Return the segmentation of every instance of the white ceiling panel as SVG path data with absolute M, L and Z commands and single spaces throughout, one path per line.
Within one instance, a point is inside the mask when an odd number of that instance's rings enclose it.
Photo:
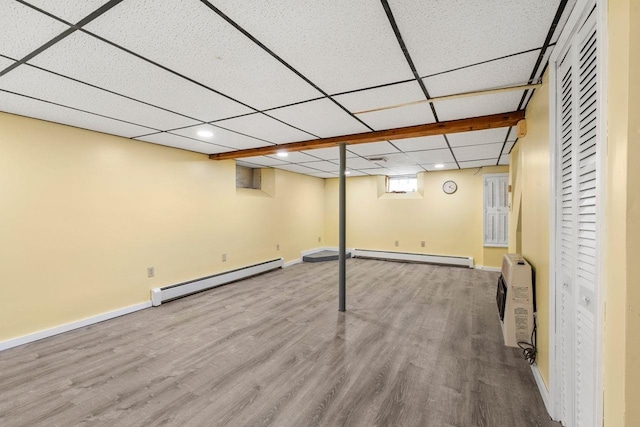
M 303 166 L 309 167 L 323 171 L 328 172 L 332 172 L 336 173 L 339 169 L 339 166 L 337 164 L 327 161 L 318 161 L 314 162 L 304 163 Z
M 499 128 L 497 129 L 492 129 L 477 131 L 448 134 L 447 137 L 449 142 L 452 147 L 457 147 L 482 144 L 504 142 L 509 128 Z M 514 137 L 510 135 L 510 139 L 515 139 Z
M 302 153 L 309 154 L 318 158 L 326 160 L 339 160 L 339 147 L 332 147 L 330 148 L 324 148 L 309 150 L 302 151 Z M 346 158 L 358 156 L 347 149 L 346 152 Z
M 484 160 L 466 161 L 461 161 L 459 162 L 460 166 L 461 169 L 470 168 L 474 168 L 490 166 L 495 166 L 497 162 L 496 159 L 488 159 Z
M 353 170 L 349 170 L 345 172 L 346 177 L 349 178 L 361 176 L 368 176 L 369 174 L 364 171 Z
M 211 154 L 225 152 L 230 150 L 223 147 L 208 143 L 197 141 L 177 135 L 166 133 L 161 133 L 135 138 L 142 141 L 143 141 L 157 144 L 186 150 L 206 154 Z
M 305 174 L 317 173 L 322 172 L 308 167 L 296 164 L 289 164 L 285 165 L 280 165 L 274 166 L 274 168 L 281 169 L 289 171 L 298 173 Z
M 477 96 L 444 101 L 436 103 L 436 110 L 440 120 L 446 121 L 509 112 L 516 111 L 523 92 L 519 91 L 517 92 L 510 92 Z
M 253 156 L 251 157 L 247 157 L 239 159 L 250 163 L 255 164 L 262 166 L 272 166 L 284 164 L 289 163 L 278 158 L 274 158 L 266 156 Z
M 372 162 L 366 159 L 359 157 L 355 157 L 351 158 L 347 158 L 347 163 L 346 165 L 347 169 L 364 169 L 375 168 L 379 167 L 378 164 Z M 338 165 L 336 162 L 336 168 Z
M 469 146 L 453 148 L 454 153 L 458 162 L 478 160 L 493 159 L 495 164 L 504 143 L 495 143 L 493 144 L 486 144 L 473 146 Z
M 244 161 L 238 160 L 236 160 L 236 165 L 255 169 L 256 168 L 262 168 L 262 166 Z
M 432 163 L 420 165 L 423 167 L 428 171 L 431 172 L 441 171 L 446 170 L 450 170 L 459 169 L 457 164 L 454 162 L 450 162 L 452 163 Z M 436 168 L 436 164 L 442 165 L 440 166 L 442 167 Z
M 414 174 L 421 173 L 419 172 L 424 172 L 424 168 L 418 165 L 414 165 L 412 166 L 392 166 L 390 169 L 395 173 L 403 175 Z
M 384 156 L 386 161 L 375 162 L 381 167 L 392 168 L 397 167 L 412 166 L 416 165 L 416 161 L 411 157 L 404 153 L 395 153 L 389 154 Z
M 516 143 L 516 141 L 508 141 L 505 146 L 504 151 L 503 149 L 503 154 L 509 154 L 513 148 Z
M 83 112 L 18 95 L 0 92 L 0 111 L 2 111 L 15 114 L 92 130 L 105 133 L 127 137 L 131 137 L 148 133 L 153 132 L 153 129 L 138 126 L 107 118 L 102 117 L 92 114 Z
M 0 2 L 0 41 L 0 53 L 9 57 L 17 60 L 21 59 L 47 42 L 60 34 L 70 27 L 33 9 L 21 4 L 16 1 L 5 0 Z
M 137 124 L 161 130 L 193 125 L 198 122 L 154 107 L 83 84 L 27 65 L 23 65 L 0 77 L 0 88 L 48 101 Z
M 370 175 L 389 175 L 394 173 L 389 169 L 385 168 L 375 168 L 373 169 L 368 169 L 363 171 Z
M 566 24 L 571 13 L 576 4 L 577 0 L 568 0 L 562 15 L 556 27 L 556 29 L 550 43 L 556 43 L 563 29 Z
M 86 26 L 88 30 L 106 38 L 139 54 L 220 91 L 240 101 L 259 109 L 266 109 L 318 97 L 322 94 L 311 86 L 199 1 L 167 0 L 140 0 L 123 2 Z
M 243 149 L 253 148 L 272 145 L 270 143 L 257 139 L 211 125 L 207 125 L 203 124 L 187 128 L 172 131 L 172 133 L 200 140 L 204 142 L 217 144 L 218 145 L 238 150 Z M 197 133 L 201 131 L 213 132 L 213 136 L 202 136 Z
M 11 60 L 3 57 L 0 57 L 0 71 L 1 71 L 5 69 L 15 63 L 16 61 Z
M 510 156 L 507 154 L 503 154 L 500 158 L 499 165 L 509 165 L 510 163 Z
M 329 137 L 370 131 L 367 127 L 363 125 L 329 99 L 324 98 L 319 100 L 303 103 L 268 111 L 269 115 L 304 130 L 320 137 Z
M 295 152 L 287 152 L 287 157 L 282 157 L 277 155 L 270 155 L 269 157 L 283 160 L 287 163 L 298 163 L 318 161 L 319 159 L 312 155 L 294 151 Z
M 416 81 L 335 96 L 334 98 L 353 113 L 379 108 L 394 106 L 409 102 L 424 100 L 425 98 L 420 86 Z M 368 113 L 358 114 L 359 118 L 376 130 L 380 130 L 435 122 L 435 120 L 428 103 L 406 106 Z
M 204 121 L 209 121 L 249 113 L 250 109 L 161 69 L 149 63 L 101 41 L 89 35 L 77 31 L 37 56 L 29 62 L 44 68 L 108 90 Z
M 410 138 L 398 140 L 394 140 L 393 143 L 396 147 L 405 152 L 414 151 L 421 151 L 425 150 L 447 148 L 447 144 L 444 136 L 440 135 L 434 136 L 420 137 L 414 138 Z
M 109 1 L 107 0 L 28 0 L 29 3 L 57 17 L 74 24 L 82 19 Z
M 407 153 L 407 155 L 411 158 L 417 163 L 421 165 L 429 164 L 448 163 L 455 163 L 454 159 L 449 149 L 440 149 L 436 150 L 419 151 Z
M 399 151 L 389 143 L 385 141 L 381 142 L 369 143 L 350 145 L 348 146 L 348 150 L 361 156 L 365 157 L 376 156 L 380 155 L 385 154 L 397 153 Z
M 528 81 L 539 54 L 539 50 L 534 51 L 454 71 L 422 79 L 431 96 L 435 97 L 482 90 L 529 83 Z M 436 102 L 436 108 L 441 104 Z
M 336 0 L 292 2 L 276 2 L 265 0 L 218 0 L 214 2 L 221 10 L 300 72 L 324 90 L 331 93 L 363 88 L 400 80 L 409 79 L 413 76 L 383 9 L 378 2 Z
M 543 45 L 547 32 L 551 25 L 560 0 L 510 0 L 500 2 L 498 7 L 493 0 L 484 0 L 471 2 L 464 0 L 435 1 L 389 0 L 390 5 L 404 40 L 420 75 L 424 76 L 535 48 L 539 48 Z
M 215 122 L 215 125 L 221 127 L 239 132 L 258 138 L 275 143 L 284 143 L 311 140 L 316 138 L 309 134 L 287 125 L 261 113 L 257 113 L 240 117 Z

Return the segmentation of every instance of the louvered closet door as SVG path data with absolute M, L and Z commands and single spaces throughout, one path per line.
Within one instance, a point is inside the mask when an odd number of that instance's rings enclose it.
M 557 328 L 559 336 L 557 342 L 560 367 L 560 391 L 562 424 L 566 426 L 587 427 L 595 425 L 597 396 L 595 392 L 596 376 L 597 275 L 598 245 L 597 222 L 598 152 L 601 148 L 599 125 L 599 83 L 597 29 L 595 5 L 566 46 L 566 54 L 557 64 L 556 112 L 557 174 L 558 179 L 557 198 L 558 203 L 557 234 L 558 259 L 556 276 Z
M 565 426 L 573 426 L 572 420 L 574 409 L 573 399 L 574 379 L 574 327 L 575 311 L 573 274 L 575 262 L 574 255 L 575 230 L 574 197 L 575 186 L 573 152 L 574 119 L 575 115 L 573 62 L 574 50 L 570 46 L 558 68 L 557 115 L 557 132 L 559 169 L 558 174 L 558 199 L 559 206 L 558 231 L 559 267 L 556 280 L 559 285 L 557 299 L 557 320 L 559 324 L 559 332 L 562 337 L 559 341 L 558 350 L 561 375 L 560 389 L 561 411 L 561 418 Z

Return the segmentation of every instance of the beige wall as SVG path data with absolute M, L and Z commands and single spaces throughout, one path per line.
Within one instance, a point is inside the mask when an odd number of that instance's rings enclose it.
M 473 256 L 475 264 L 491 267 L 500 267 L 502 254 L 506 253 L 506 248 L 483 248 L 482 213 L 482 175 L 489 173 L 508 173 L 508 166 L 423 173 L 422 195 L 381 195 L 379 177 L 351 177 L 347 179 L 347 246 L 356 248 L 460 256 Z M 328 245 L 338 245 L 338 179 L 328 179 L 326 185 L 325 216 Z M 455 180 L 459 188 L 452 196 L 442 192 L 442 184 L 448 180 Z M 421 241 L 425 241 L 425 247 L 421 248 Z M 394 246 L 397 239 L 400 246 Z
M 0 300 L 0 341 L 20 336 L 149 300 L 150 288 L 173 284 L 241 266 L 280 257 L 290 260 L 298 258 L 301 250 L 319 246 L 318 236 L 324 241 L 324 183 L 322 179 L 276 170 L 269 170 L 275 184 L 275 197 L 253 190 L 236 193 L 234 161 L 214 162 L 203 155 L 7 114 L 0 113 Z M 155 278 L 147 278 L 148 266 L 155 266 Z M 227 253 L 227 262 L 221 262 L 221 253 Z
M 640 156 L 640 46 L 640 2 L 633 0 L 609 1 L 608 76 L 608 121 L 606 230 L 607 234 L 605 277 L 606 283 L 606 304 L 604 358 L 604 407 L 605 425 L 618 426 L 640 426 L 640 407 L 637 403 L 640 395 L 640 284 L 640 266 L 638 262 L 640 255 L 640 170 L 636 164 Z
M 520 139 L 511 154 L 512 207 L 510 221 L 510 251 L 516 252 L 519 247 L 523 256 L 527 259 L 535 270 L 535 286 L 538 317 L 537 342 L 538 355 L 536 361 L 540 372 L 548 387 L 549 381 L 549 236 L 550 183 L 549 132 L 549 89 L 547 72 L 543 78 L 543 86 L 536 91 L 528 105 L 526 113 L 528 134 Z M 522 231 L 519 237 L 517 232 L 518 216 L 520 217 Z

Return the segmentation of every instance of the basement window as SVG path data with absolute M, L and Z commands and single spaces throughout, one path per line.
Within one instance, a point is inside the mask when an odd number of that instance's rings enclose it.
M 255 189 L 260 190 L 262 182 L 261 175 L 261 169 L 257 168 L 251 168 L 243 166 L 236 165 L 236 188 L 240 188 Z
M 412 175 L 410 176 L 386 176 L 386 193 L 409 193 L 417 191 L 417 175 Z

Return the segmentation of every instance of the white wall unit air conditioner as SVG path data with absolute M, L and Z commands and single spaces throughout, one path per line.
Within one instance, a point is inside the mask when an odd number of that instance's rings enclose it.
M 518 348 L 518 342 L 530 342 L 534 324 L 534 315 L 532 272 L 530 264 L 520 254 L 504 254 L 502 268 L 496 296 L 505 345 Z

